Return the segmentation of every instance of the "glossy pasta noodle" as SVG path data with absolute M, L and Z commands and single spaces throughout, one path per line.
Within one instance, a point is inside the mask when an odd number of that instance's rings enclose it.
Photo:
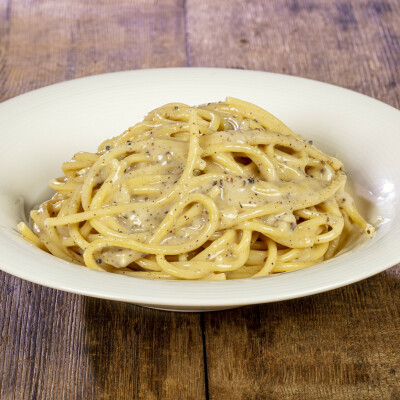
M 152 111 L 143 120 L 120 135 L 101 144 L 97 153 L 80 152 L 62 166 L 64 176 L 51 181 L 50 187 L 56 191 L 53 197 L 31 212 L 32 230 L 22 221 L 18 226 L 25 238 L 44 250 L 62 259 L 94 269 L 138 277 L 165 279 L 193 279 L 220 280 L 261 276 L 303 268 L 333 257 L 343 248 L 351 236 L 373 236 L 374 228 L 363 219 L 345 188 L 346 173 L 340 161 L 321 152 L 312 143 L 298 136 L 271 114 L 255 105 L 228 97 L 226 101 L 193 107 L 178 103 L 168 104 Z

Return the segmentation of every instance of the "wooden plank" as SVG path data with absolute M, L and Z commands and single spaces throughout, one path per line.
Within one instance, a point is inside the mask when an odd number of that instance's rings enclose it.
M 9 45 L 10 32 L 11 18 L 11 0 L 0 2 L 0 22 L 1 20 L 0 29 L 0 99 L 3 98 L 3 94 L 4 92 L 3 88 L 5 80 L 5 73 L 4 73 L 6 62 L 6 57 L 8 53 Z
M 169 313 L 147 309 L 127 304 L 82 297 L 46 288 L 3 274 L 0 287 L 2 318 L 0 322 L 0 399 L 63 399 L 68 398 L 91 399 L 142 399 L 177 398 L 181 395 L 188 399 L 204 399 L 203 345 L 198 314 Z
M 391 399 L 397 392 L 400 382 L 400 354 L 398 350 L 400 339 L 399 321 L 400 287 L 398 279 L 389 279 L 385 273 L 376 277 L 344 289 L 297 300 L 245 308 L 221 313 L 207 314 L 205 318 L 208 377 L 210 399 L 230 398 L 235 399 L 339 399 Z
M 216 2 L 210 2 L 199 0 L 190 0 L 188 4 L 188 36 L 191 62 L 193 66 L 227 67 L 268 71 L 306 77 L 346 87 L 374 97 L 395 106 L 400 105 L 398 66 L 400 62 L 400 25 L 399 21 L 400 5 L 398 1 L 377 1 L 361 0 L 350 3 L 344 1 L 314 0 L 260 1 L 223 0 Z
M 127 304 L 92 299 L 88 298 L 85 303 L 85 308 L 87 353 L 92 366 L 96 384 L 102 385 L 101 392 L 104 398 L 115 399 L 201 399 L 205 397 L 204 388 L 204 375 L 202 341 L 198 314 L 174 313 L 155 311 Z
M 393 268 L 386 273 L 350 287 L 304 299 L 204 315 L 168 314 L 128 305 L 93 299 L 87 299 L 34 285 L 3 273 L 0 279 L 0 399 L 64 399 L 198 398 L 339 399 L 395 399 L 400 397 L 399 386 L 399 268 Z M 312 0 L 262 1 L 187 1 L 186 32 L 188 39 L 189 61 L 186 57 L 183 6 L 182 1 L 98 1 L 95 6 L 87 1 L 0 2 L 0 100 L 52 83 L 81 76 L 109 71 L 147 67 L 196 65 L 260 69 L 310 77 L 355 89 L 399 107 L 399 4 L 395 1 L 360 1 L 356 4 Z M 206 381 L 203 371 L 203 338 L 208 368 Z M 205 380 L 210 393 L 205 393 Z
M 1 101 L 26 91 L 64 80 L 101 73 L 142 68 L 170 67 L 187 66 L 186 52 L 184 20 L 184 10 L 181 0 L 168 0 L 161 2 L 154 0 L 119 1 L 103 0 L 95 2 L 76 0 L 66 1 L 45 0 L 39 2 L 32 0 L 13 1 L 13 4 L 1 14 L 9 13 L 11 18 L 8 44 L 6 70 L 2 73 L 3 91 Z M 3 15 L 4 22 L 8 19 Z
M 308 298 L 204 315 L 207 358 L 209 399 L 253 399 L 400 399 L 400 310 L 400 266 L 363 282 L 329 293 Z M 377 98 L 399 108 L 400 104 L 400 76 L 397 69 L 400 64 L 400 4 L 396 1 L 364 1 L 352 2 L 320 0 L 254 1 L 224 0 L 212 3 L 199 0 L 188 1 L 187 20 L 191 64 L 195 66 L 228 67 L 261 70 L 296 75 L 324 81 L 349 88 Z
M 173 314 L 141 308 L 132 305 L 81 297 L 32 284 L 0 272 L 0 399 L 161 399 L 200 399 L 205 397 L 204 388 L 203 346 L 199 314 Z M 185 66 L 187 62 L 186 55 L 183 5 L 181 1 L 102 1 L 95 2 L 46 0 L 41 2 L 29 1 L 0 2 L 0 101 L 30 90 L 60 81 L 87 75 L 135 68 Z

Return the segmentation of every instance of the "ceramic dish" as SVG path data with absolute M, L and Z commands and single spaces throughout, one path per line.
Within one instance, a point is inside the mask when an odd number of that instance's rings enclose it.
M 400 218 L 397 212 L 399 208 L 400 166 L 399 158 L 400 138 L 400 112 L 388 105 L 351 91 L 314 81 L 293 77 L 254 71 L 185 68 L 122 72 L 85 78 L 50 86 L 7 101 L 0 105 L 0 134 L 2 146 L 0 161 L 0 268 L 9 273 L 30 281 L 54 288 L 75 293 L 165 309 L 198 311 L 218 309 L 283 300 L 323 292 L 355 282 L 387 269 L 400 261 Z M 32 246 L 17 233 L 16 225 L 33 206 L 51 194 L 46 185 L 50 179 L 61 174 L 61 164 L 78 151 L 93 151 L 103 139 L 114 136 L 140 120 L 148 111 L 169 102 L 177 101 L 195 105 L 211 101 L 223 100 L 227 96 L 234 96 L 254 103 L 272 112 L 296 132 L 310 140 L 329 154 L 338 156 L 344 163 L 354 184 L 354 189 L 362 212 L 372 222 L 376 222 L 379 214 L 382 218 L 376 237 L 359 248 L 321 264 L 301 270 L 262 278 L 216 282 L 176 281 L 157 281 L 134 278 L 94 271 L 60 260 Z

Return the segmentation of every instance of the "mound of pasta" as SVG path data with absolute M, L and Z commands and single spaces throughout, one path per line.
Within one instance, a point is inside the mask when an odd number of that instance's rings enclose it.
M 355 235 L 373 236 L 374 228 L 363 219 L 345 188 L 346 173 L 340 161 L 323 153 L 312 144 L 297 135 L 271 114 L 255 105 L 228 97 L 226 101 L 193 107 L 178 103 L 168 104 L 152 111 L 143 120 L 120 135 L 101 144 L 96 153 L 80 152 L 62 166 L 64 176 L 51 181 L 50 187 L 56 191 L 53 197 L 31 212 L 32 228 L 21 222 L 18 227 L 25 238 L 57 257 L 92 269 L 145 278 L 222 280 L 236 278 L 257 277 L 303 268 L 333 257 L 345 246 L 347 240 Z

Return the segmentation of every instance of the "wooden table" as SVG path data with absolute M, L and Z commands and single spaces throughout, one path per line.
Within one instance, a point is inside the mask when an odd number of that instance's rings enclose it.
M 400 399 L 400 266 L 361 282 L 326 293 L 296 300 L 204 314 L 172 313 L 151 310 L 132 305 L 84 297 L 42 287 L 2 273 L 0 280 L 0 399 L 5 399 L 261 399 Z M 325 0 L 158 0 L 99 0 L 95 2 L 72 0 L 0 0 L 0 101 L 43 86 L 83 76 L 113 71 L 158 67 L 203 66 L 239 68 L 270 71 L 312 78 L 355 90 L 400 108 L 400 3 L 396 0 L 329 1 Z

